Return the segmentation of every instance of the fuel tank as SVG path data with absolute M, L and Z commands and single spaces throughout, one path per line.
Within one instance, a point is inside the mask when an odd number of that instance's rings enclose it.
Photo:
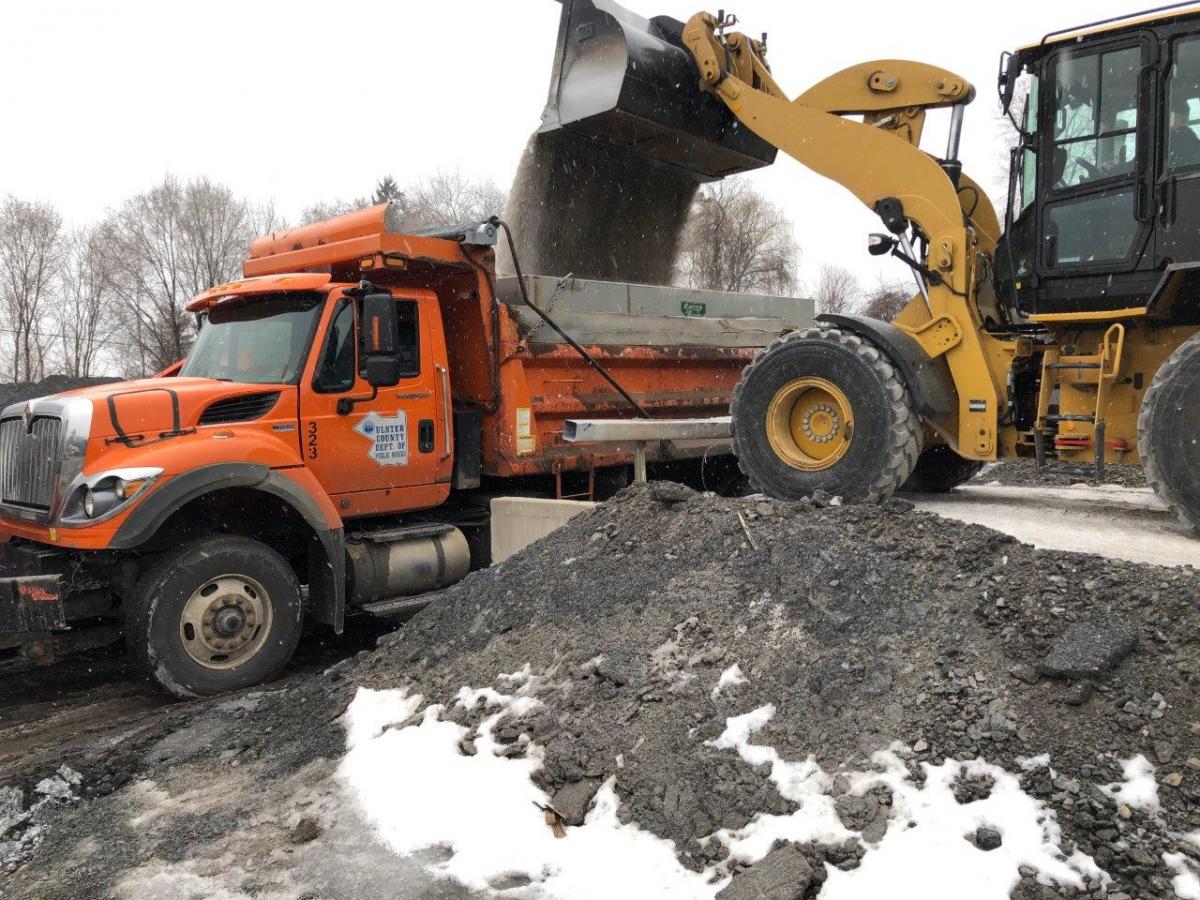
M 450 525 L 417 525 L 385 531 L 352 535 L 347 541 L 351 605 L 359 606 L 397 597 L 410 596 L 444 588 L 462 579 L 470 571 L 470 552 L 466 538 L 460 530 Z

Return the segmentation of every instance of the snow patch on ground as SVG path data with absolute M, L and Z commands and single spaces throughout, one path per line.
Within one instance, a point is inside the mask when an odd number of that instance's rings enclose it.
M 79 802 L 78 789 L 82 783 L 82 775 L 66 765 L 61 765 L 54 775 L 40 780 L 33 789 L 35 798 L 26 807 L 24 791 L 10 786 L 0 788 L 0 869 L 18 865 L 30 856 L 44 835 L 45 826 L 39 823 L 39 813 L 49 805 L 69 805 Z
M 568 829 L 566 838 L 555 839 L 542 811 L 550 799 L 530 778 L 541 765 L 541 748 L 528 743 L 524 757 L 504 757 L 492 731 L 502 718 L 527 711 L 539 703 L 534 697 L 506 695 L 489 688 L 460 690 L 454 703 L 470 709 L 481 703 L 494 712 L 478 727 L 473 757 L 462 754 L 459 745 L 469 729 L 443 719 L 444 705 L 427 705 L 416 722 L 409 722 L 422 706 L 423 698 L 400 690 L 377 691 L 361 688 L 346 713 L 348 752 L 336 774 L 391 851 L 407 855 L 429 847 L 445 847 L 450 858 L 430 865 L 427 870 L 481 891 L 523 886 L 538 896 L 579 899 L 616 897 L 709 898 L 718 886 L 678 864 L 673 845 L 617 818 L 618 802 L 611 777 L 600 789 L 583 826 Z
M 1139 754 L 1122 762 L 1123 781 L 1100 787 L 1105 794 L 1119 803 L 1151 813 L 1157 813 L 1160 808 L 1157 783 L 1154 776 L 1155 768 L 1144 755 Z
M 1164 853 L 1162 858 L 1165 864 L 1177 873 L 1172 880 L 1172 887 L 1177 897 L 1183 900 L 1200 900 L 1200 879 L 1185 855 L 1181 853 Z
M 939 900 L 958 900 L 969 895 L 974 900 L 1006 900 L 1018 881 L 1022 864 L 1037 868 L 1042 878 L 1082 889 L 1085 877 L 1104 880 L 1105 876 L 1091 858 L 1077 852 L 1068 858 L 1060 849 L 1061 833 L 1053 811 L 1021 790 L 1018 777 L 982 760 L 963 762 L 948 760 L 940 766 L 924 765 L 924 785 L 914 783 L 907 767 L 894 750 L 877 752 L 872 759 L 879 771 L 849 774 L 851 794 L 861 795 L 881 784 L 891 789 L 893 797 L 892 817 L 883 840 L 869 848 L 859 868 L 846 872 L 831 867 L 821 894 L 822 900 L 868 900 L 872 898 Z M 833 779 L 811 757 L 799 763 L 782 760 L 775 748 L 751 743 L 751 736 L 765 726 L 775 713 L 770 705 L 728 720 L 725 731 L 711 746 L 735 750 L 750 766 L 771 765 L 770 778 L 782 795 L 800 806 L 789 816 L 760 815 L 741 830 L 722 830 L 716 835 L 735 857 L 752 863 L 766 854 L 777 840 L 837 843 L 855 835 L 842 825 L 829 792 Z M 995 782 L 988 798 L 961 805 L 954 796 L 954 783 L 963 776 L 990 777 Z M 982 851 L 966 839 L 983 825 L 1000 832 L 1003 845 L 992 851 Z
M 747 679 L 744 675 L 739 664 L 735 663 L 724 670 L 723 670 L 718 680 L 711 693 L 712 699 L 716 700 L 719 696 L 726 688 L 733 687 L 747 683 Z

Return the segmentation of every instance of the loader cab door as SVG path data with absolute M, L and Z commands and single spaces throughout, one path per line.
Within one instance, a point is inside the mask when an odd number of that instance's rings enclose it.
M 316 475 L 343 516 L 372 515 L 437 505 L 447 493 L 451 466 L 447 418 L 449 381 L 445 363 L 446 351 L 439 306 L 432 291 L 398 292 L 396 299 L 396 355 L 400 363 L 400 381 L 393 387 L 379 387 L 376 397 L 366 379 L 359 337 L 360 304 L 346 296 L 332 296 L 309 361 L 301 404 L 301 449 L 305 465 Z
M 1037 312 L 1082 312 L 1138 305 L 1156 282 L 1152 249 L 1154 159 L 1151 150 L 1155 119 L 1155 64 L 1159 50 L 1152 32 L 1135 32 L 1110 41 L 1066 47 L 1045 58 L 1039 88 L 1038 229 L 1041 241 L 1035 258 L 1038 277 Z
M 1156 182 L 1157 219 L 1156 256 L 1160 265 L 1200 262 L 1200 27 L 1194 20 L 1177 26 L 1165 33 L 1164 65 L 1159 156 L 1159 176 Z
M 1159 44 L 1154 32 L 1139 30 L 1105 40 L 1069 45 L 1050 51 L 1034 64 L 1035 80 L 1027 102 L 1025 127 L 1029 134 L 1014 168 L 1013 217 L 1002 251 L 1006 270 L 1010 259 L 1020 308 L 1027 314 L 1087 312 L 1135 306 L 1144 301 L 1156 282 L 1153 231 L 1155 216 L 1154 183 L 1157 169 L 1154 148 Z

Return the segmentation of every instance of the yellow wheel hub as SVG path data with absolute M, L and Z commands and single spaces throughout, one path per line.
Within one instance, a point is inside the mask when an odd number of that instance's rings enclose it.
M 832 383 L 822 378 L 808 377 L 793 380 L 780 388 L 771 401 L 766 415 L 766 430 L 769 443 L 778 457 L 794 468 L 812 471 L 828 469 L 841 459 L 849 449 L 853 435 L 853 410 L 844 393 Z

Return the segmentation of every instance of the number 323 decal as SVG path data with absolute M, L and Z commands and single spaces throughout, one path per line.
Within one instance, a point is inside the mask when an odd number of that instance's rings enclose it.
M 308 423 L 307 436 L 306 438 L 307 458 L 311 460 L 315 460 L 319 458 L 318 439 L 318 423 L 314 421 Z

